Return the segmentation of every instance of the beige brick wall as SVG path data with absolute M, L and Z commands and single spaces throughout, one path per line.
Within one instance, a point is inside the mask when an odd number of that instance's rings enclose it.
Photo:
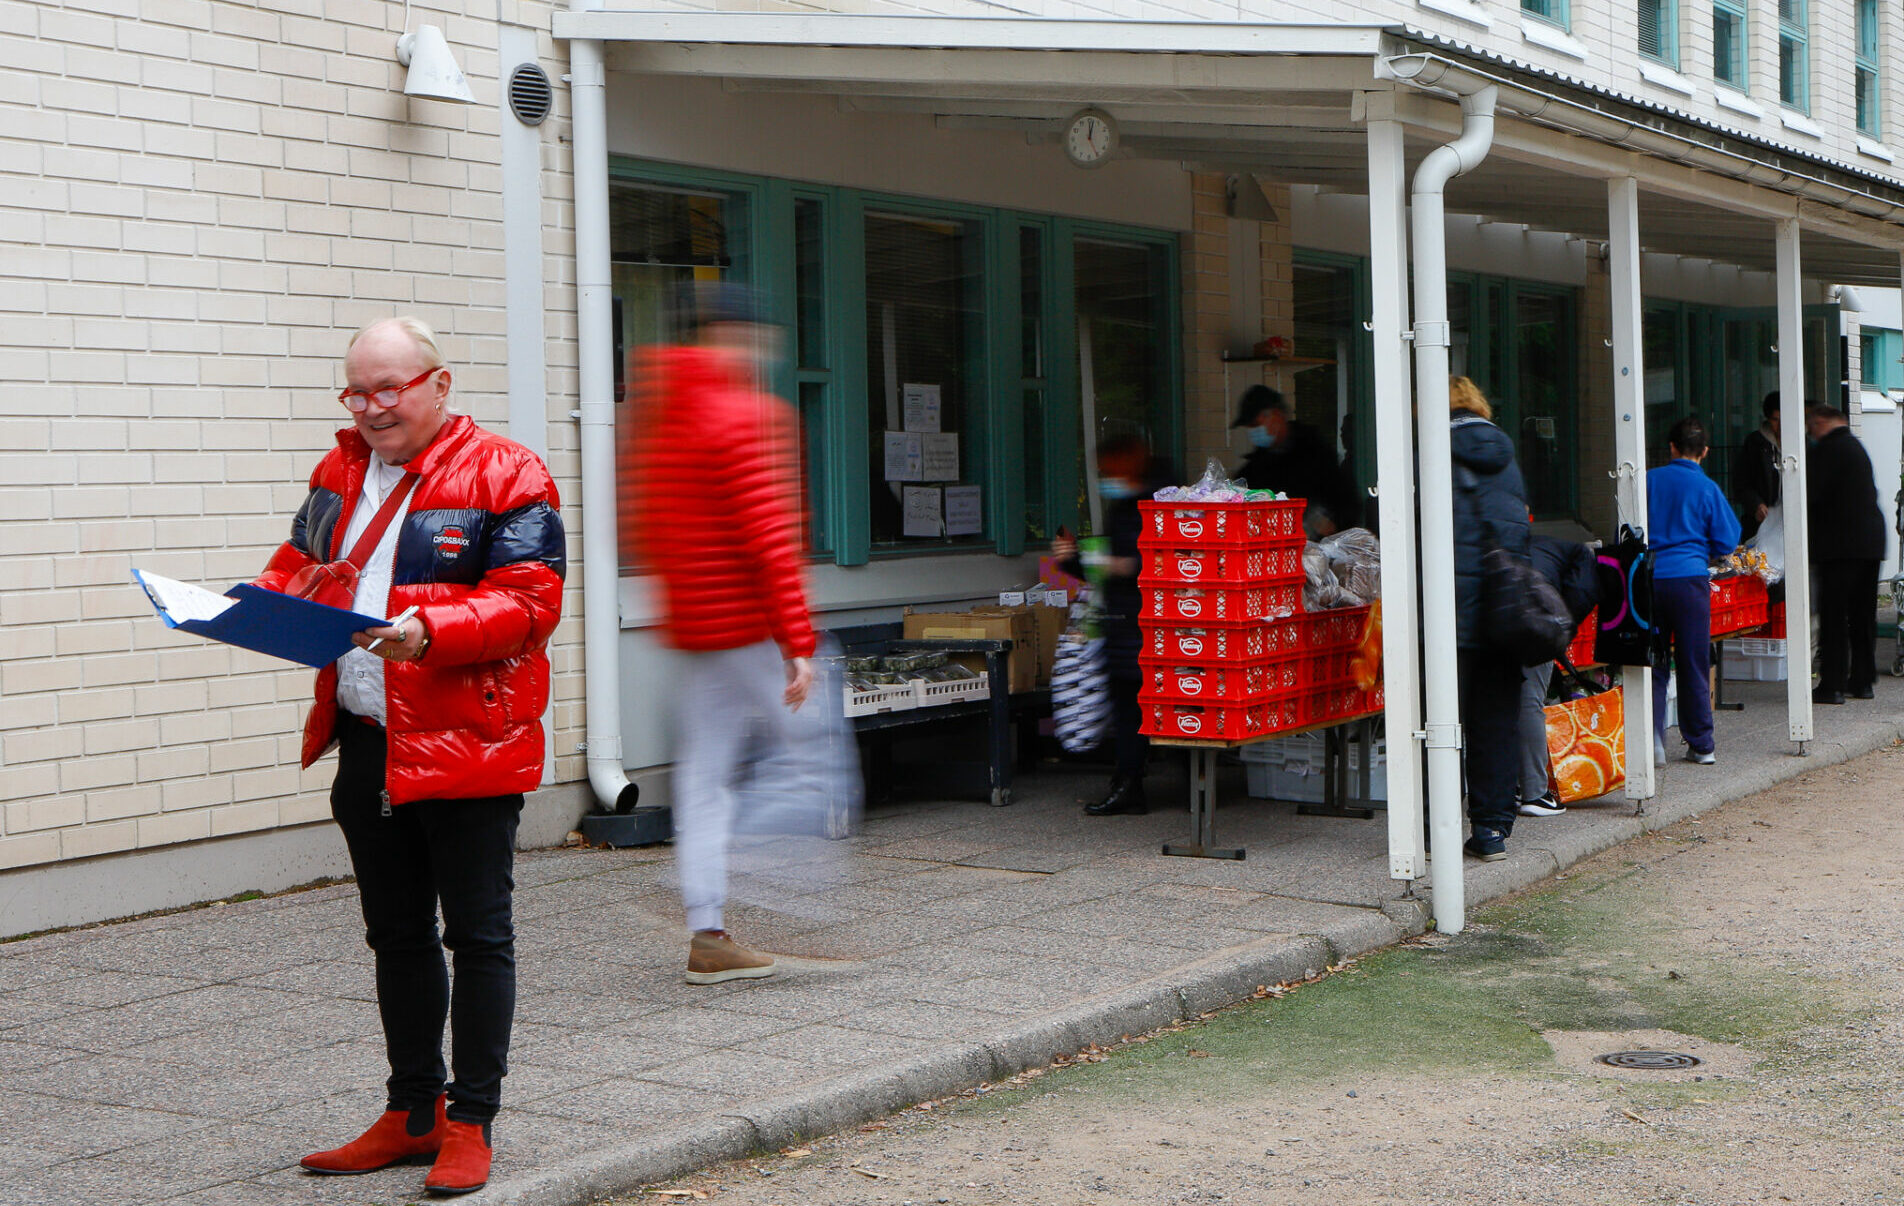
M 347 333 L 368 320 L 413 311 L 443 331 L 461 406 L 493 428 L 506 429 L 500 151 L 497 5 L 416 0 L 409 21 L 441 25 L 480 102 L 470 107 L 404 98 L 394 48 L 405 8 L 367 0 L 0 0 L 0 375 L 7 383 L 0 433 L 0 869 L 274 828 L 326 817 L 327 770 L 298 771 L 298 733 L 311 672 L 165 630 L 128 578 L 133 565 L 219 588 L 254 575 L 287 531 L 309 473 L 345 416 L 334 400 Z M 578 534 L 573 368 L 566 90 L 557 88 L 558 111 L 544 127 L 551 459 Z M 557 636 L 559 750 L 579 741 L 579 622 L 571 615 Z M 547 5 L 503 0 L 501 19 L 547 29 Z M 565 69 L 546 33 L 541 55 L 552 77 Z M 569 607 L 579 609 L 579 556 L 573 556 Z M 584 773 L 573 754 L 556 763 L 563 780 Z

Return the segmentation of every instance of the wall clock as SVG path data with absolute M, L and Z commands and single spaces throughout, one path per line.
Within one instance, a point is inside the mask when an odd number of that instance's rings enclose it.
M 1074 115 L 1067 123 L 1063 139 L 1065 152 L 1073 163 L 1081 167 L 1099 167 L 1111 157 L 1119 145 L 1118 127 L 1112 116 L 1098 108 L 1086 108 Z

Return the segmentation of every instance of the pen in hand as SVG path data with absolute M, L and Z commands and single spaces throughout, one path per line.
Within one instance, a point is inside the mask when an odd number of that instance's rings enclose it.
M 399 627 L 410 618 L 417 614 L 418 607 L 413 605 L 389 622 L 388 627 Z M 365 648 L 365 652 L 372 652 L 387 639 L 379 637 L 372 640 Z

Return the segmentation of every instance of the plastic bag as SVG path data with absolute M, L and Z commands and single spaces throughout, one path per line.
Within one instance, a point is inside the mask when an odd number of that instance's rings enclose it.
M 1373 602 L 1381 596 L 1379 539 L 1365 528 L 1352 528 L 1327 536 L 1319 543 L 1344 594 L 1353 600 L 1345 606 Z
M 1761 575 L 1768 585 L 1781 581 L 1784 575 L 1785 542 L 1781 504 L 1772 504 L 1753 537 L 1745 543 L 1745 548 L 1757 550 L 1764 555 L 1769 568 Z
M 1304 596 L 1305 611 L 1319 611 L 1358 605 L 1364 601 L 1345 589 L 1337 577 L 1326 552 L 1321 545 L 1312 542 L 1305 545 L 1303 555 L 1305 573 Z
M 1102 637 L 1085 637 L 1081 632 L 1068 631 L 1059 638 L 1051 684 L 1054 727 L 1062 748 L 1073 753 L 1092 749 L 1103 741 L 1110 723 L 1111 709 L 1109 682 Z
M 1204 473 L 1196 482 L 1188 486 L 1168 486 L 1157 491 L 1153 497 L 1157 502 L 1227 502 L 1271 500 L 1286 497 L 1273 491 L 1250 489 L 1244 480 L 1231 478 L 1219 458 L 1212 457 L 1207 460 Z
M 785 836 L 800 835 L 838 839 L 856 831 L 862 804 L 863 788 L 856 733 L 844 712 L 844 694 L 848 680 L 837 642 L 828 636 L 812 661 L 815 673 L 809 696 L 798 710 L 775 714 L 756 726 L 749 759 L 736 786 L 736 833 Z M 889 678 L 896 684 L 899 676 L 888 673 L 856 674 L 851 677 L 880 683 Z

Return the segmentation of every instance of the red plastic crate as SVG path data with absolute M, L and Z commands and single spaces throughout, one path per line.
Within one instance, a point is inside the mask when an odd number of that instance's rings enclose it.
M 1188 702 L 1252 702 L 1301 690 L 1305 657 L 1299 653 L 1290 653 L 1246 663 L 1199 663 L 1139 656 L 1143 685 L 1140 698 Z
M 1300 583 L 1238 587 L 1219 586 L 1145 585 L 1139 583 L 1145 603 L 1139 619 L 1172 623 L 1225 624 L 1254 623 L 1270 617 L 1285 617 L 1302 612 L 1302 587 Z
M 1333 649 L 1312 649 L 1304 651 L 1301 661 L 1301 678 L 1304 688 L 1320 689 L 1349 681 L 1352 649 L 1346 647 Z
M 1756 635 L 1765 639 L 1784 639 L 1786 635 L 1786 603 L 1782 600 L 1768 606 L 1768 621 L 1764 628 Z
M 1142 733 L 1154 737 L 1236 741 L 1255 739 L 1300 726 L 1304 698 L 1298 694 L 1280 698 L 1244 704 L 1194 704 L 1161 700 L 1142 700 Z
M 1278 545 L 1185 547 L 1175 544 L 1140 546 L 1141 578 L 1144 583 L 1210 584 L 1242 586 L 1303 581 L 1302 543 L 1297 542 Z
M 1303 538 L 1302 517 L 1306 502 L 1297 498 L 1283 501 L 1206 503 L 1139 501 L 1143 524 L 1140 538 L 1169 544 L 1224 545 L 1248 545 L 1278 538 L 1299 540 Z
M 1353 648 L 1361 643 L 1368 628 L 1371 608 L 1367 605 L 1305 614 L 1302 620 L 1304 627 L 1304 645 L 1313 649 Z
M 1768 620 L 1769 602 L 1764 582 L 1755 575 L 1733 575 L 1713 579 L 1711 631 L 1714 635 L 1733 634 L 1758 628 Z
M 1331 723 L 1365 715 L 1382 707 L 1384 696 L 1381 688 L 1367 689 L 1345 682 L 1306 693 L 1303 697 L 1305 707 L 1303 724 L 1308 725 Z
M 1255 624 L 1233 627 L 1214 627 L 1180 626 L 1144 623 L 1140 626 L 1143 636 L 1141 655 L 1154 658 L 1198 661 L 1205 663 L 1233 663 L 1253 661 L 1296 646 L 1293 639 L 1286 645 L 1271 642 L 1271 637 L 1278 627 L 1273 624 Z

